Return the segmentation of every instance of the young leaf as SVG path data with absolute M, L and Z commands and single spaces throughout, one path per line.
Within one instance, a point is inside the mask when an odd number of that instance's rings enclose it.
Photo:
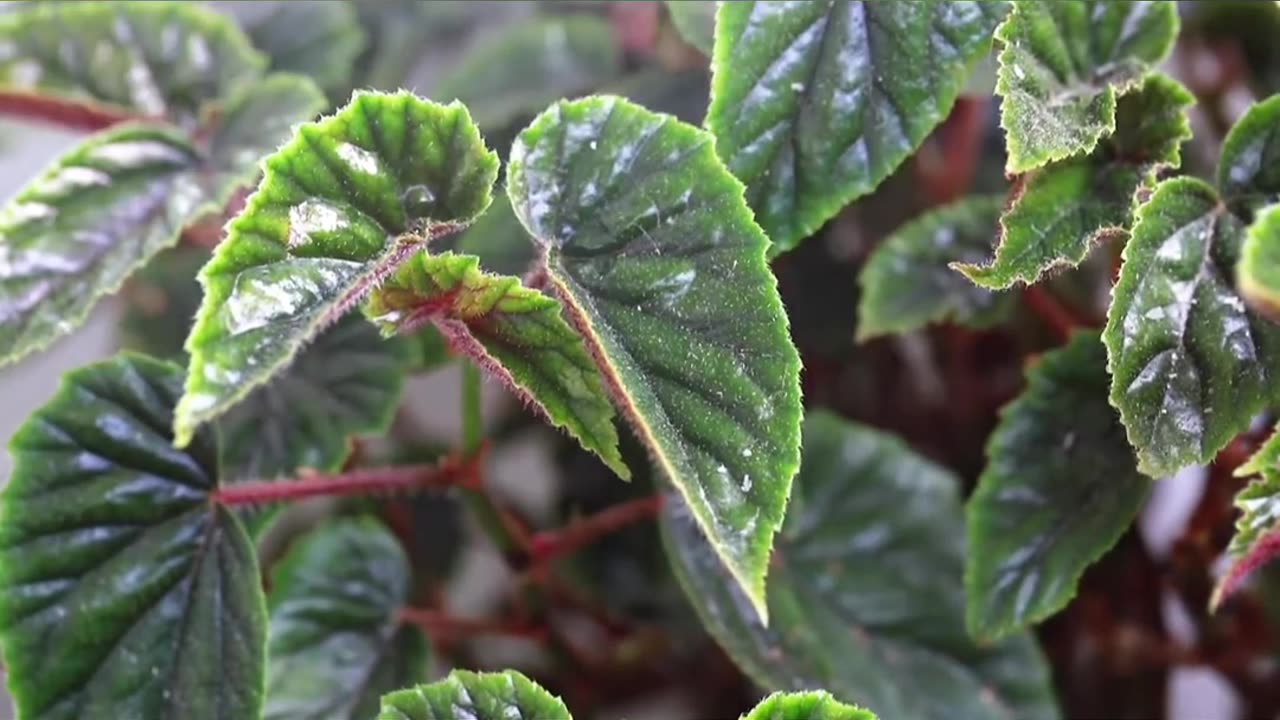
M 871 712 L 858 707 L 839 702 L 828 692 L 819 690 L 802 692 L 776 692 L 763 699 L 754 709 L 742 716 L 741 720 L 876 720 L 876 716 Z
M 379 281 L 431 239 L 463 228 L 487 207 L 497 170 L 496 156 L 485 147 L 465 108 L 457 104 L 443 106 L 403 93 L 357 92 L 349 104 L 334 115 L 298 128 L 295 138 L 264 161 L 264 178 L 241 214 L 229 224 L 226 238 L 200 275 L 205 297 L 186 347 L 191 356 L 185 391 L 175 416 L 175 441 L 183 445 L 197 426 L 219 415 L 286 365 L 303 345 L 361 300 Z
M 1217 170 L 1218 187 L 1234 211 L 1248 212 L 1280 200 L 1280 133 L 1276 132 L 1280 124 L 1280 95 L 1276 95 L 1252 106 L 1231 129 L 1223 143 Z
M 1001 96 L 1001 125 L 1006 130 L 1008 153 L 1006 173 L 1022 173 L 1052 162 L 1092 151 L 1099 139 L 1109 136 L 1116 129 L 1116 98 L 1136 88 L 1150 67 L 1157 65 L 1171 49 L 1178 29 L 1177 7 L 1172 3 L 1095 0 L 1060 2 L 1048 0 L 1019 1 L 994 34 L 1003 44 L 999 59 L 996 93 Z
M 1274 321 L 1280 322 L 1280 205 L 1272 205 L 1258 212 L 1255 220 L 1247 230 L 1236 272 L 1236 282 L 1241 294 L 1250 307 Z
M 1226 573 L 1219 579 L 1210 601 L 1211 610 L 1215 608 L 1235 591 L 1252 572 L 1269 562 L 1280 552 L 1280 535 L 1275 531 L 1280 517 L 1280 432 L 1274 432 L 1249 460 L 1237 468 L 1234 474 L 1238 477 L 1259 475 L 1237 494 L 1234 504 L 1241 514 L 1227 552 L 1233 560 Z
M 1082 572 L 1114 544 L 1136 515 L 1148 493 L 1151 482 L 1137 471 L 1134 456 L 1114 408 L 1109 405 L 1105 349 L 1095 333 L 1079 333 L 1063 348 L 1048 353 L 1030 370 L 1026 392 L 1005 408 L 987 447 L 988 463 L 967 506 L 969 552 L 966 565 L 967 624 L 971 634 L 983 638 L 998 637 L 1049 616 L 1071 600 Z
M 667 0 L 666 6 L 672 22 L 685 41 L 708 56 L 713 55 L 717 5 L 714 0 Z
M 843 701 L 856 701 L 884 717 L 946 720 L 1056 718 L 1047 668 L 1030 636 L 1021 635 L 990 645 L 977 646 L 964 632 L 964 597 L 960 591 L 964 557 L 964 533 L 956 477 L 914 454 L 896 439 L 818 411 L 805 421 L 804 456 L 786 521 L 775 548 L 769 582 L 770 626 L 764 627 L 738 587 L 727 577 L 678 498 L 669 496 L 662 520 L 663 539 L 675 572 L 705 626 L 747 674 L 764 687 L 824 687 Z
M 214 433 L 199 433 L 184 451 L 173 449 L 169 432 L 172 408 L 181 390 L 181 368 L 141 356 L 125 355 L 67 374 L 57 394 L 20 429 L 10 443 L 15 470 L 0 495 L 0 636 L 10 685 L 21 718 L 249 718 L 260 716 L 266 620 L 254 548 L 238 519 L 209 499 L 217 484 Z
M 342 519 L 322 526 L 297 541 L 273 573 L 270 612 L 265 720 L 366 720 L 378 712 L 380 695 L 413 682 L 424 675 L 427 648 L 419 631 L 401 624 L 397 614 L 406 604 L 410 590 L 410 566 L 395 537 L 374 517 Z
M 382 709 L 376 720 L 507 720 L 511 718 L 527 718 L 541 720 L 572 720 L 568 710 L 560 699 L 552 695 L 520 673 L 510 670 L 492 673 L 477 673 L 455 669 L 444 680 L 390 693 L 382 698 Z
M 446 253 L 434 256 L 423 252 L 400 267 L 369 297 L 364 310 L 389 334 L 434 323 L 454 349 L 469 357 L 524 400 L 602 459 L 619 477 L 631 477 L 621 458 L 609 398 L 596 367 L 585 348 L 581 337 L 565 322 L 559 301 L 522 286 L 518 278 L 481 273 L 476 257 Z
M 852 200 L 871 191 L 897 168 L 948 114 L 972 66 L 990 47 L 992 31 L 1008 9 L 1004 2 L 878 2 L 874 0 L 821 0 L 813 2 L 720 2 L 716 23 L 712 94 L 706 125 L 716 138 L 716 149 L 731 171 L 747 185 L 747 199 L 778 253 L 791 249 Z
M 1173 79 L 1154 73 L 1136 90 L 1119 98 L 1115 112 L 1116 128 L 1113 135 L 1100 141 L 1090 154 L 1057 162 L 1019 177 L 1011 205 L 1001 219 L 1001 231 L 995 258 L 986 265 L 959 263 L 954 267 L 974 282 L 986 288 L 1004 289 L 1018 282 L 1033 284 L 1054 267 L 1079 265 L 1098 241 L 1127 232 L 1132 224 L 1139 190 L 1153 186 L 1158 171 L 1180 165 L 1180 144 L 1192 136 L 1184 110 L 1195 98 Z
M 564 303 L 623 412 L 666 475 L 685 498 L 720 559 L 763 616 L 764 580 L 773 535 L 781 520 L 799 456 L 800 395 L 798 355 L 787 334 L 787 320 L 765 257 L 767 241 L 743 200 L 742 187 L 717 160 L 709 134 L 616 97 L 558 103 L 537 118 L 512 147 L 507 187 L 516 213 L 542 250 L 549 285 Z
M 1014 295 L 994 293 L 965 280 L 949 268 L 949 263 L 975 261 L 985 256 L 996 233 L 1003 200 L 998 195 L 968 198 L 931 212 L 902 227 L 880 245 L 868 259 L 859 279 L 862 290 L 859 303 L 858 340 L 864 340 L 880 335 L 910 331 L 932 323 L 950 321 L 977 327 L 991 326 L 1004 319 L 1014 305 Z
M 343 92 L 349 88 L 354 65 L 365 46 L 365 37 L 352 2 L 296 2 L 278 3 L 270 15 L 248 28 L 248 33 L 254 45 L 268 56 L 271 70 L 297 73 L 309 76 L 330 95 Z

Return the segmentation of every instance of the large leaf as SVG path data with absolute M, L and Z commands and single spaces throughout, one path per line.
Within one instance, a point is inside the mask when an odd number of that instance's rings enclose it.
M 999 59 L 996 93 L 1001 96 L 1001 124 L 1007 134 L 1007 173 L 1021 173 L 1055 161 L 1092 151 L 1099 139 L 1110 135 L 1116 128 L 1116 98 L 1137 87 L 1145 73 L 1168 53 L 1178 32 L 1177 4 L 1164 2 L 1116 0 L 1087 0 L 1077 1 L 1027 0 L 1017 3 L 995 35 L 1003 44 Z
M 916 149 L 932 129 L 945 118 L 964 84 L 969 69 L 990 47 L 992 31 L 1007 9 L 1004 2 L 821 0 L 810 2 L 727 2 L 719 4 L 713 65 L 714 77 L 707 126 L 715 136 L 717 150 L 731 171 L 747 185 L 747 199 L 778 252 L 789 250 L 855 198 L 870 192 Z
M 268 650 L 266 720 L 366 720 L 378 712 L 380 695 L 419 680 L 425 671 L 426 645 L 417 629 L 400 624 L 397 613 L 406 604 L 411 587 L 409 564 L 395 537 L 374 518 L 347 518 L 326 524 L 298 540 L 273 573 Z
M 1026 392 L 1005 408 L 987 447 L 988 463 L 967 506 L 969 553 L 966 566 L 967 623 L 971 633 L 982 638 L 998 637 L 1051 615 L 1071 600 L 1082 572 L 1116 542 L 1140 509 L 1151 483 L 1140 473 L 1115 409 L 1109 405 L 1105 349 L 1095 333 L 1079 333 L 1065 347 L 1047 354 L 1030 370 Z
M 964 533 L 956 477 L 916 455 L 893 438 L 818 411 L 806 420 L 803 460 L 784 527 L 778 538 L 768 588 L 771 624 L 765 628 L 742 593 L 725 574 L 678 499 L 670 496 L 661 525 L 672 566 L 707 629 L 755 681 L 764 687 L 825 688 L 841 700 L 864 705 L 883 717 L 949 720 L 973 718 L 1048 718 L 1056 716 L 1047 669 L 1029 635 L 978 647 L 964 632 L 964 596 L 960 590 L 964 558 Z
M 1077 266 L 1098 241 L 1126 234 L 1132 224 L 1140 190 L 1150 189 L 1159 170 L 1180 165 L 1180 144 L 1192 136 L 1185 111 L 1195 98 L 1178 83 L 1164 75 L 1149 75 L 1142 87 L 1120 98 L 1115 112 L 1116 128 L 1113 135 L 1100 141 L 1091 153 L 1054 163 L 1019 178 L 1011 206 L 1001 218 L 1001 232 L 995 257 L 988 265 L 959 264 L 955 267 L 976 283 L 992 289 L 1006 288 L 1020 281 L 1031 285 L 1056 266 Z
M 68 374 L 56 395 L 19 430 L 10 443 L 15 468 L 0 496 L 0 636 L 11 690 L 22 718 L 252 718 L 261 711 L 266 620 L 254 548 L 237 518 L 210 500 L 217 483 L 214 433 L 201 433 L 182 451 L 172 448 L 169 429 L 182 378 L 180 367 L 127 354 Z
M 620 456 L 610 400 L 599 373 L 579 334 L 565 322 L 559 301 L 523 286 L 517 278 L 481 273 L 476 257 L 449 253 L 434 255 L 422 253 L 400 267 L 370 297 L 365 310 L 389 335 L 403 328 L 410 331 L 432 322 L 456 350 L 467 355 L 557 426 L 565 429 L 585 447 L 599 455 L 611 469 L 626 479 L 631 476 Z
M 509 670 L 503 672 L 483 673 L 455 670 L 444 680 L 394 692 L 382 697 L 382 709 L 376 720 L 510 720 L 514 718 L 525 718 L 540 720 L 572 720 L 568 710 L 560 699 L 552 695 L 520 673 Z
M 830 693 L 823 691 L 810 691 L 806 692 L 776 692 L 763 699 L 756 707 L 742 717 L 742 720 L 877 720 L 874 714 L 861 708 L 839 702 Z
M 248 33 L 255 46 L 267 55 L 272 70 L 306 74 L 332 96 L 349 88 L 355 62 L 365 45 L 365 37 L 357 16 L 354 3 L 326 1 L 320 2 L 301 2 L 293 0 L 277 4 L 273 12 L 249 28 Z
M 1003 198 L 994 196 L 968 198 L 928 213 L 898 230 L 872 253 L 860 275 L 861 294 L 859 304 L 858 339 L 863 340 L 884 334 L 906 332 L 932 323 L 950 321 L 976 327 L 987 327 L 1003 320 L 1014 305 L 1014 296 L 997 294 L 973 284 L 949 269 L 951 263 L 975 261 L 985 256 L 997 231 Z
M 767 241 L 743 200 L 742 187 L 715 158 L 712 137 L 698 129 L 612 96 L 557 104 L 537 118 L 512 147 L 507 189 L 517 214 L 542 250 L 549 286 L 561 298 L 627 418 L 650 449 L 658 466 L 685 498 L 719 557 L 763 615 L 765 573 L 774 530 L 780 525 L 799 455 L 799 358 L 787 334 L 787 320 L 765 257 Z
M 1220 190 L 1235 210 L 1248 212 L 1280 200 L 1280 95 L 1276 95 L 1251 107 L 1232 128 L 1224 140 L 1217 170 L 1217 182 Z
M 1229 213 L 1213 188 L 1195 178 L 1177 178 L 1160 183 L 1149 201 L 1139 209 L 1112 301 L 1104 334 L 1112 376 L 1111 401 L 1119 410 L 1131 444 L 1137 450 L 1140 470 L 1153 477 L 1171 473 L 1186 465 L 1207 462 L 1241 430 L 1263 406 L 1280 401 L 1280 388 L 1274 369 L 1280 361 L 1280 330 L 1247 309 L 1231 282 L 1244 234 L 1240 219 Z
M 357 92 L 348 105 L 334 115 L 299 128 L 294 139 L 264 161 L 265 177 L 241 214 L 228 225 L 227 236 L 200 275 L 205 297 L 186 347 L 191 355 L 186 390 L 175 415 L 175 433 L 178 444 L 185 443 L 197 425 L 216 417 L 287 364 L 304 344 L 341 317 L 390 271 L 433 238 L 459 230 L 486 209 L 497 170 L 496 156 L 486 149 L 465 108 L 457 104 L 444 106 L 404 93 Z

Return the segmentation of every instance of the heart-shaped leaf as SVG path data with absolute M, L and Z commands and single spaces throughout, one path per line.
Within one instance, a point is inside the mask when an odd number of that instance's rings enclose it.
M 665 4 L 673 24 L 686 42 L 710 57 L 714 51 L 714 38 L 717 8 L 718 3 L 713 0 L 668 0 Z
M 839 702 L 830 693 L 823 691 L 810 691 L 806 692 L 775 692 L 764 699 L 753 709 L 742 717 L 742 720 L 876 720 L 876 716 L 869 711 Z
M 988 327 L 1005 319 L 1014 305 L 1015 296 L 994 293 L 971 283 L 951 270 L 950 263 L 978 260 L 986 255 L 996 234 L 1003 198 L 996 196 L 968 198 L 928 213 L 899 229 L 879 246 L 868 259 L 860 276 L 858 340 L 865 340 L 879 335 L 911 331 L 932 323 L 948 321 L 975 327 Z
M 1025 0 L 1015 3 L 1012 11 L 994 34 L 1003 44 L 999 57 L 996 93 L 1001 96 L 1001 125 L 1006 131 L 1008 151 L 1006 170 L 1009 174 L 1021 173 L 1055 161 L 1092 151 L 1099 139 L 1109 136 L 1116 128 L 1116 98 L 1137 87 L 1147 71 L 1167 55 L 1178 32 L 1177 6 L 1168 2 L 1096 0 L 1058 2 L 1051 0 Z
M 685 498 L 720 559 L 764 615 L 764 580 L 772 537 L 781 520 L 799 456 L 800 395 L 798 355 L 787 334 L 787 320 L 765 257 L 767 241 L 742 198 L 742 185 L 720 165 L 707 132 L 609 96 L 559 103 L 538 117 L 513 145 L 508 173 L 508 191 L 517 214 L 542 250 L 549 287 L 563 302 L 626 417 L 652 453 L 657 464 Z
M 731 171 L 747 185 L 747 200 L 779 253 L 792 248 L 852 200 L 871 191 L 917 148 L 933 128 L 945 118 L 964 84 L 971 66 L 990 48 L 992 32 L 1008 8 L 1004 2 L 821 0 L 810 2 L 720 2 L 716 25 L 711 105 L 705 122 L 716 138 L 716 149 Z
M 1252 106 L 1231 129 L 1223 143 L 1217 170 L 1217 186 L 1233 209 L 1244 214 L 1280 200 L 1280 102 L 1280 95 L 1276 95 Z
M 513 718 L 526 718 L 540 720 L 572 720 L 563 702 L 520 673 L 510 670 L 492 673 L 477 673 L 454 669 L 444 680 L 394 692 L 382 697 L 382 709 L 376 720 L 509 720 Z
M 338 2 L 278 3 L 269 15 L 247 29 L 254 46 L 267 55 L 271 70 L 304 74 L 311 78 L 329 94 L 344 93 L 349 89 L 354 65 L 365 46 L 366 41 L 353 3 Z
M 1105 349 L 1095 333 L 1079 333 L 1064 347 L 1044 355 L 1028 374 L 1028 387 L 1020 397 L 1005 408 L 987 446 L 988 463 L 966 508 L 969 546 L 965 576 L 968 628 L 973 635 L 985 638 L 998 637 L 1051 615 L 1071 600 L 1082 572 L 1115 543 L 1137 514 L 1152 483 L 1140 473 L 1116 411 L 1109 405 Z
M 169 432 L 173 406 L 181 390 L 181 368 L 139 356 L 124 355 L 68 374 L 54 398 L 31 417 L 10 442 L 15 470 L 0 495 L 0 635 L 10 686 L 21 718 L 250 718 L 260 716 L 266 621 L 255 551 L 239 520 L 209 497 L 217 486 L 215 437 L 211 431 L 195 436 L 185 451 L 173 449 Z
M 327 523 L 298 540 L 273 573 L 268 648 L 266 720 L 366 720 L 378 711 L 382 694 L 414 682 L 425 673 L 426 646 L 418 630 L 400 624 L 397 612 L 406 604 L 410 590 L 410 567 L 396 539 L 375 518 L 349 518 Z
M 382 278 L 431 239 L 460 229 L 486 209 L 497 170 L 496 156 L 487 149 L 462 105 L 441 106 L 406 93 L 356 92 L 350 103 L 336 114 L 298 128 L 295 138 L 264 161 L 265 177 L 241 214 L 229 224 L 226 238 L 200 275 L 205 297 L 186 347 L 191 356 L 186 389 L 175 416 L 175 440 L 184 444 L 196 426 L 219 415 L 286 365 L 303 345 L 361 300 Z
M 964 533 L 956 477 L 916 455 L 895 439 L 818 411 L 805 421 L 804 456 L 785 523 L 775 548 L 768 588 L 770 623 L 766 629 L 738 587 L 729 579 L 676 496 L 667 498 L 661 530 L 674 569 L 705 626 L 744 671 L 764 687 L 825 688 L 842 700 L 860 703 L 884 717 L 946 720 L 1057 717 L 1047 669 L 1030 636 L 1020 635 L 992 645 L 976 646 L 965 633 L 963 592 Z

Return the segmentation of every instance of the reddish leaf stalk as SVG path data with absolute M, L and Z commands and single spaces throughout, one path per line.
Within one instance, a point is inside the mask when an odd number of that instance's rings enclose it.
M 640 521 L 655 517 L 663 505 L 662 495 L 654 495 L 613 506 L 593 515 L 577 519 L 562 529 L 536 533 L 530 539 L 529 547 L 531 557 L 535 564 L 542 564 L 577 551 L 603 536 Z
M 9 91 L 0 93 L 0 115 L 49 123 L 71 130 L 94 132 L 128 121 L 144 121 L 163 122 L 163 118 L 136 116 L 123 111 L 104 107 L 65 101 L 26 93 Z
M 213 502 L 226 506 L 251 505 L 264 503 L 299 500 L 312 497 L 357 496 L 404 492 L 433 488 L 461 487 L 474 489 L 478 486 L 480 477 L 477 468 L 478 455 L 460 460 L 453 456 L 438 464 L 426 464 L 355 470 L 336 475 L 310 474 L 292 480 L 247 482 L 220 487 L 212 493 Z
M 506 622 L 499 620 L 464 618 L 452 616 L 430 609 L 406 607 L 399 611 L 398 618 L 401 623 L 415 626 L 433 638 L 439 637 L 450 638 L 461 636 L 488 635 L 502 635 L 540 640 L 545 638 L 545 631 L 541 628 L 527 624 Z
M 1082 322 L 1058 300 L 1041 287 L 1031 285 L 1023 288 L 1023 297 L 1030 309 L 1050 327 L 1062 342 L 1066 342 L 1074 329 L 1088 324 Z

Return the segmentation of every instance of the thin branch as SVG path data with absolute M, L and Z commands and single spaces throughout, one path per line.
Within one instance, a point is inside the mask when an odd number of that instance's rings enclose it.
M 662 495 L 654 495 L 613 506 L 601 512 L 575 520 L 562 529 L 536 533 L 530 538 L 529 549 L 534 563 L 540 565 L 578 550 L 594 542 L 603 536 L 640 521 L 655 517 L 663 505 Z
M 482 452 L 462 459 L 451 457 L 438 464 L 426 464 L 355 470 L 335 475 L 308 474 L 293 480 L 261 481 L 233 484 L 220 487 L 212 493 L 213 501 L 224 506 L 250 505 L 325 496 L 357 496 L 403 492 L 433 488 L 461 487 L 474 488 L 478 483 L 477 465 Z
M 21 92 L 1 91 L 0 96 L 0 115 L 49 123 L 71 130 L 84 131 L 98 131 L 127 121 L 143 121 L 162 122 L 163 118 L 134 115 L 120 110 L 63 100 Z

